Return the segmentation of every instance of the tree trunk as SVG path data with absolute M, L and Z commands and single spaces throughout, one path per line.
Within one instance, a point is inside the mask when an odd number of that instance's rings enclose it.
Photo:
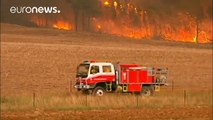
M 90 31 L 90 16 L 88 16 L 87 19 L 87 30 Z
M 78 30 L 78 12 L 77 11 L 73 14 L 75 14 L 74 17 L 75 29 L 76 33 Z
M 199 31 L 199 22 L 200 21 L 196 20 L 196 34 L 195 43 L 198 43 Z
M 82 13 L 82 31 L 85 31 L 85 14 L 83 10 Z

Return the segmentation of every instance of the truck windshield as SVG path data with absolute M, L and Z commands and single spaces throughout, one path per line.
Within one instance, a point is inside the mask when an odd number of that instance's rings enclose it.
M 77 69 L 77 73 L 76 77 L 86 78 L 88 75 L 89 68 L 89 64 L 80 64 Z

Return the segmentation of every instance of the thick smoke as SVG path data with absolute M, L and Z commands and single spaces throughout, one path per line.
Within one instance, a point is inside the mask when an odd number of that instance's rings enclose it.
M 1 22 L 8 23 L 18 24 L 28 26 L 47 27 L 79 31 L 92 31 L 104 33 L 113 34 L 129 37 L 149 39 L 160 39 L 173 40 L 195 42 L 212 42 L 212 0 L 143 0 L 59 0 L 1 0 Z M 55 6 L 61 11 L 60 14 L 14 14 L 10 13 L 10 6 L 22 7 L 27 6 L 34 7 L 34 6 L 38 7 Z

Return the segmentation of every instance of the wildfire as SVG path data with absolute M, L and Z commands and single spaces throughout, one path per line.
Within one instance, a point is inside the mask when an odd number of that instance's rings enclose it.
M 207 35 L 205 31 L 202 31 L 199 33 L 198 34 L 199 37 L 196 36 L 198 35 L 195 35 L 193 39 L 194 43 L 208 43 L 209 41 L 207 37 Z
M 75 24 L 77 23 L 72 23 L 68 20 L 74 19 L 74 17 L 70 19 L 63 19 L 67 17 L 54 18 L 54 20 L 46 17 L 41 18 L 37 16 L 32 16 L 30 21 L 38 26 L 43 27 L 47 27 L 64 30 L 73 30 L 75 25 L 75 28 L 79 27 L 79 29 L 88 27 L 88 30 L 95 31 L 99 33 L 103 33 L 112 34 L 119 36 L 129 37 L 139 39 L 158 39 L 176 41 L 186 42 L 201 43 L 212 43 L 212 31 L 209 27 L 210 23 L 208 19 L 199 23 L 199 30 L 196 29 L 195 19 L 189 15 L 181 12 L 177 14 L 175 19 L 168 20 L 166 19 L 161 19 L 157 15 L 153 17 L 149 11 L 130 2 L 132 1 L 127 2 L 115 0 L 101 0 L 102 6 L 100 8 L 103 15 L 101 16 L 89 18 L 87 20 L 87 16 L 82 16 L 80 13 L 79 16 L 77 26 Z
M 66 30 L 72 30 L 72 25 L 71 23 L 64 20 L 56 20 L 58 21 L 53 20 L 49 20 L 36 16 L 32 16 L 30 19 L 31 22 L 35 24 L 39 27 L 48 27 L 57 29 Z
M 194 43 L 197 43 L 197 38 L 196 35 L 193 39 Z
M 105 1 L 104 4 L 105 6 L 109 6 L 109 2 L 107 1 Z
M 158 35 L 160 36 L 156 36 L 156 33 L 154 32 L 156 28 L 152 28 L 151 26 L 147 28 L 141 28 L 119 24 L 115 24 L 112 20 L 108 21 L 105 21 L 96 19 L 95 23 L 96 25 L 96 31 L 99 32 L 110 34 L 112 34 L 120 36 L 133 38 L 138 39 L 143 39 L 141 38 L 148 39 L 160 39 L 174 41 L 190 42 L 199 43 L 211 43 L 211 42 L 208 38 L 206 32 L 202 31 L 198 34 L 198 39 L 196 33 L 195 35 L 192 27 L 192 30 L 185 30 L 185 29 L 180 27 L 178 31 L 177 29 L 176 32 L 171 32 L 171 30 L 164 29 L 168 27 L 169 26 L 165 26 L 165 28 L 158 28 Z
M 97 25 L 97 28 L 100 29 L 101 29 L 101 25 Z
M 103 8 L 103 13 L 105 13 L 104 18 L 96 18 L 93 22 L 95 30 L 95 31 L 104 33 L 117 35 L 120 36 L 129 37 L 139 39 L 160 39 L 174 41 L 190 42 L 199 43 L 211 43 L 211 34 L 210 30 L 204 30 L 206 27 L 202 30 L 204 31 L 198 33 L 198 35 L 194 34 L 194 29 L 196 28 L 195 19 L 190 16 L 190 15 L 182 13 L 178 14 L 176 20 L 175 19 L 173 24 L 172 22 L 174 21 L 159 20 L 161 19 L 155 20 L 157 19 L 153 20 L 153 16 L 149 16 L 150 13 L 143 9 L 139 7 L 138 7 L 130 2 L 125 2 L 113 0 L 109 2 L 109 0 L 105 0 L 103 3 L 103 6 L 107 6 L 104 10 Z M 179 21 L 176 26 L 174 23 L 176 22 Z M 112 13 L 113 8 L 114 9 L 114 13 Z M 204 23 L 201 23 L 201 27 L 202 25 Z
M 71 30 L 72 28 L 71 24 L 67 22 L 62 21 L 58 21 L 54 24 L 53 25 L 52 27 L 58 29 L 67 30 Z
M 115 1 L 114 2 L 114 7 L 117 8 L 118 3 Z

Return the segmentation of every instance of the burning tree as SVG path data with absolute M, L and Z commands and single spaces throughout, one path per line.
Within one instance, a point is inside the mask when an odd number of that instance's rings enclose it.
M 180 2 L 179 6 L 180 8 L 180 10 L 187 12 L 194 20 L 196 25 L 195 32 L 194 42 L 197 43 L 199 42 L 199 35 L 202 30 L 201 31 L 200 25 L 203 19 L 210 18 L 212 18 L 212 8 L 211 4 L 212 5 L 211 1 L 207 0 L 203 1 L 204 0 L 188 0 L 188 3 L 190 3 L 190 4 L 186 4 L 185 1 Z
M 97 0 L 69 0 L 68 2 L 70 3 L 72 8 L 74 12 L 74 18 L 75 26 L 75 30 L 78 31 L 79 26 L 80 26 L 81 26 L 83 31 L 85 30 L 85 24 L 87 24 L 87 30 L 91 29 L 90 28 L 90 23 L 91 17 L 98 16 L 96 15 L 100 14 L 99 1 Z M 79 24 L 79 19 L 81 23 L 80 25 Z M 86 20 L 87 22 L 87 23 L 85 22 Z
M 148 12 L 149 20 L 155 26 L 154 33 L 154 37 L 157 33 L 157 36 L 161 35 L 161 38 L 167 39 L 167 34 L 161 32 L 165 31 L 161 27 L 163 22 L 163 24 L 169 24 L 167 25 L 170 30 L 170 28 L 174 29 L 169 31 L 173 33 L 172 31 L 178 31 L 174 28 L 178 27 L 180 29 L 181 26 L 185 27 L 182 29 L 186 32 L 182 32 L 181 31 L 182 35 L 186 35 L 189 36 L 192 40 L 192 37 L 190 37 L 193 33 L 194 31 L 192 30 L 195 29 L 195 36 L 193 38 L 194 42 L 197 43 L 200 41 L 197 39 L 202 38 L 200 42 L 204 42 L 211 41 L 212 37 L 211 32 L 212 30 L 208 28 L 208 32 L 210 37 L 208 39 L 207 36 L 207 31 L 203 30 L 205 29 L 204 27 L 202 31 L 201 24 L 202 24 L 204 20 L 210 20 L 211 22 L 212 16 L 212 4 L 211 0 L 188 0 L 187 2 L 184 0 L 170 1 L 172 0 L 135 0 L 134 2 L 140 7 Z M 201 38 L 202 37 L 199 37 L 199 36 L 201 32 L 202 33 L 206 36 Z M 168 38 L 178 39 L 175 36 L 174 38 L 171 36 Z M 160 27 L 159 32 L 156 32 L 157 28 L 159 28 Z M 188 33 L 187 32 L 191 34 L 191 35 L 188 35 L 184 33 Z M 167 23 L 164 23 L 164 21 L 167 21 Z M 176 25 L 180 25 L 180 27 L 179 27 Z M 193 31 L 192 33 L 188 31 Z M 168 26 L 172 26 L 170 27 L 169 28 Z M 190 38 L 185 38 L 188 39 Z
M 9 1 L 3 0 L 4 5 L 2 9 L 3 13 L 2 20 L 5 22 L 42 27 L 48 27 L 52 28 L 65 30 L 86 31 L 92 31 L 104 33 L 109 34 L 114 34 L 119 36 L 130 37 L 138 39 L 158 39 L 188 42 L 203 43 L 212 43 L 212 0 L 188 0 L 187 2 L 184 0 L 66 0 L 62 2 L 57 0 L 47 1 L 42 1 L 38 2 L 26 0 L 16 1 L 15 4 L 24 6 L 39 6 L 43 5 L 48 6 L 56 6 L 60 9 L 61 13 L 59 14 L 14 14 L 8 13 L 9 7 L 14 4 Z

